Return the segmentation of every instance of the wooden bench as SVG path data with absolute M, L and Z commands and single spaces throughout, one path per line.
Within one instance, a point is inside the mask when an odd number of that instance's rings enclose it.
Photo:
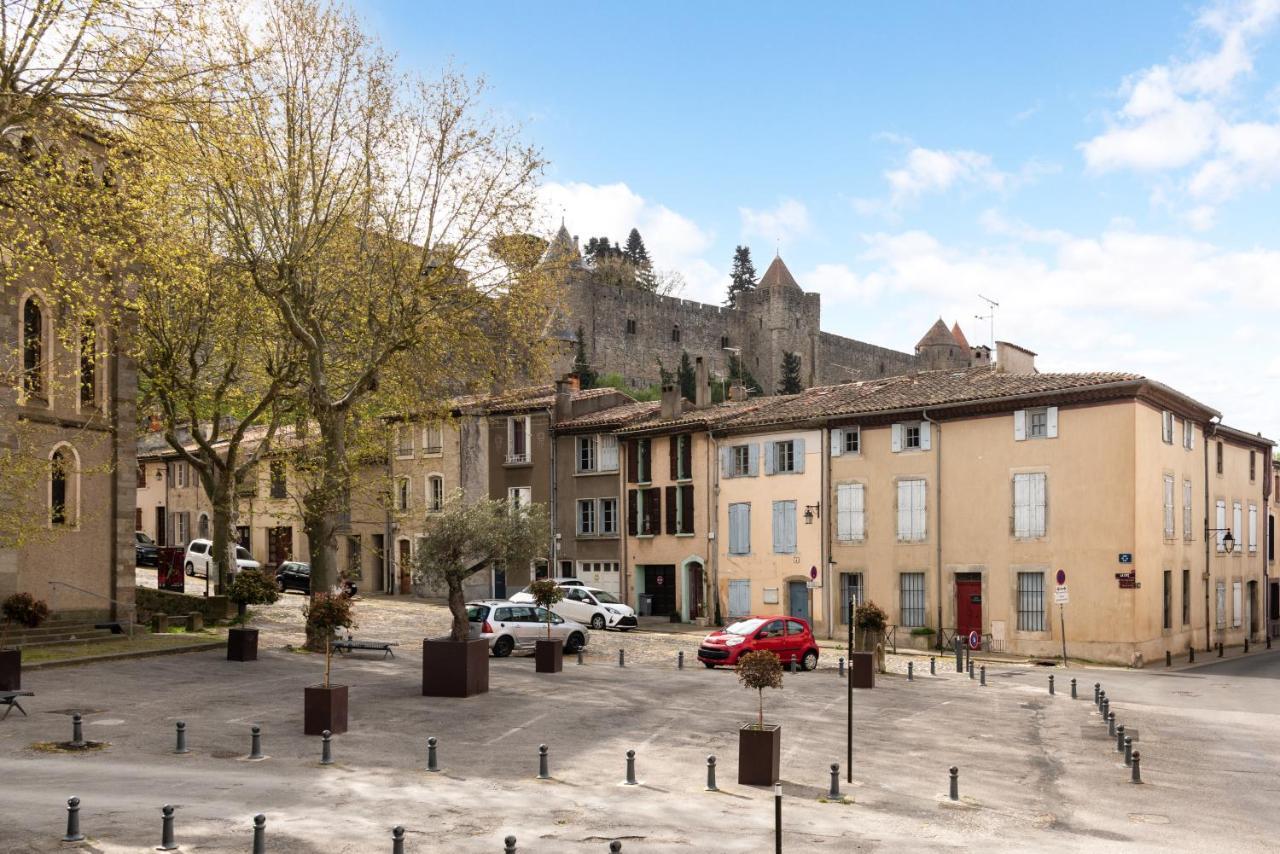
M 21 696 L 34 696 L 33 691 L 11 690 L 0 691 L 0 705 L 4 705 L 8 707 L 0 720 L 5 719 L 15 706 L 24 716 L 28 715 L 19 702 L 17 698 Z
M 384 659 L 389 656 L 394 657 L 392 647 L 399 644 L 393 642 L 358 640 L 351 638 L 336 639 L 331 646 L 335 652 L 351 652 L 357 650 L 384 651 Z

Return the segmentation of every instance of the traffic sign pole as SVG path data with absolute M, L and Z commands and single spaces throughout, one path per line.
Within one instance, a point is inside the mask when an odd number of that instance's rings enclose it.
M 1065 570 L 1059 569 L 1056 575 L 1056 579 L 1058 586 L 1057 597 L 1059 606 L 1060 618 L 1060 630 L 1062 642 L 1062 656 L 1064 668 L 1068 666 L 1066 641 L 1065 632 L 1065 605 L 1068 601 Z

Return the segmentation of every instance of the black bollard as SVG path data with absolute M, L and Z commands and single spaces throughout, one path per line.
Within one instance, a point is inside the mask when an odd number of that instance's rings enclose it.
M 439 772 L 440 768 L 438 763 L 437 748 L 438 742 L 435 737 L 429 737 L 427 741 L 428 745 L 428 755 L 427 772 Z
M 392 854 L 404 854 L 405 850 L 404 844 L 405 830 L 403 826 L 395 826 L 392 831 L 392 837 L 393 843 L 392 850 Z
M 166 804 L 162 807 L 162 838 L 157 850 L 176 850 L 178 847 L 174 840 L 174 807 L 170 805 Z
M 1194 646 L 1189 646 L 1189 663 L 1194 663 L 1195 659 L 1195 650 Z
M 713 755 L 708 755 L 706 760 L 707 766 L 707 780 L 706 791 L 714 792 L 718 790 L 716 783 L 715 771 L 716 765 L 716 757 Z
M 1124 753 L 1125 734 L 1124 736 L 1125 728 L 1122 724 L 1116 727 L 1115 733 L 1117 740 L 1117 747 L 1116 745 L 1117 752 Z
M 908 681 L 913 681 L 913 662 L 908 661 L 907 676 Z
M 1266 649 L 1270 650 L 1272 647 L 1271 643 L 1272 639 L 1270 635 L 1266 635 Z
M 1172 667 L 1172 654 L 1170 650 L 1166 650 L 1166 667 Z
M 176 724 L 176 744 L 174 754 L 186 754 L 190 752 L 186 743 L 186 726 L 184 721 L 178 721 Z
M 622 844 L 619 840 L 615 840 L 610 843 L 609 848 L 610 854 L 619 854 L 622 850 Z
M 958 767 L 952 766 L 949 770 L 950 781 L 949 784 L 949 796 L 950 800 L 955 801 L 959 800 L 958 789 Z
M 1077 699 L 1077 680 L 1073 677 L 1070 682 L 1071 693 L 1071 697 L 1073 700 Z
M 331 744 L 331 732 L 325 729 L 322 733 L 322 756 L 320 762 L 321 765 L 329 765 L 333 764 Z
M 251 727 L 251 750 L 248 759 L 252 760 L 256 760 L 265 758 L 261 748 L 261 728 L 255 725 Z
M 618 661 L 619 667 L 625 667 L 625 649 L 619 649 Z
M 1132 740 L 1129 736 L 1124 739 L 1124 758 L 1126 766 L 1131 767 L 1132 765 Z
M 635 752 L 633 749 L 626 752 L 626 777 L 624 785 L 633 786 L 637 785 L 635 774 Z
M 61 841 L 66 842 L 74 842 L 83 841 L 86 837 L 81 833 L 79 820 L 80 800 L 78 797 L 70 797 L 67 802 L 67 818 L 66 833 Z
M 782 854 L 782 790 L 780 782 L 775 782 L 774 787 L 775 817 L 775 854 Z
M 684 661 L 684 654 L 683 650 L 678 651 L 677 662 L 677 669 L 683 669 Z
M 1100 706 L 1100 683 L 1095 682 L 1094 689 L 1094 700 L 1095 706 Z
M 980 686 L 985 687 L 986 685 L 986 669 L 984 664 L 980 668 Z
M 577 651 L 577 661 L 578 665 L 584 665 L 584 656 L 583 651 L 581 647 Z
M 845 675 L 845 661 L 844 657 L 840 657 L 838 661 L 838 676 L 843 679 Z
M 1116 731 L 1115 712 L 1109 712 L 1107 716 L 1108 730 L 1109 736 L 1114 736 Z
M 1055 692 L 1054 680 L 1055 678 L 1053 674 L 1049 674 L 1048 679 L 1048 686 L 1049 694 L 1054 696 Z
M 963 671 L 961 639 L 957 636 L 953 640 L 955 659 L 955 668 L 957 673 L 962 673 Z
M 517 842 L 515 835 L 508 835 L 504 841 L 504 854 L 517 854 L 516 842 Z
M 1223 643 L 1218 641 L 1218 656 L 1219 658 L 1223 657 L 1224 652 Z
M 935 677 L 936 673 L 936 662 L 934 656 L 930 656 L 930 675 Z
M 840 767 L 838 763 L 832 763 L 830 766 L 830 773 L 831 777 L 828 798 L 831 800 L 841 800 L 841 795 L 839 785 Z
M 72 738 L 71 747 L 81 748 L 85 746 L 82 730 L 82 716 L 78 711 L 72 715 Z
M 548 746 L 542 743 L 538 748 L 539 752 L 539 771 L 537 777 L 539 779 L 551 779 L 548 768 Z
M 1140 772 L 1140 752 L 1135 750 L 1132 754 L 1131 761 L 1131 782 L 1137 784 L 1143 783 Z
M 1243 653 L 1247 654 L 1249 650 L 1249 641 L 1248 637 L 1245 637 L 1243 643 Z
M 797 671 L 797 659 L 795 654 L 792 654 L 790 660 L 790 670 L 791 674 L 795 674 Z
M 253 854 L 266 854 L 265 841 L 265 829 L 266 817 L 262 814 L 256 814 L 253 820 L 254 825 L 253 840 Z
M 967 670 L 970 681 L 975 678 L 973 665 L 971 659 L 967 665 Z

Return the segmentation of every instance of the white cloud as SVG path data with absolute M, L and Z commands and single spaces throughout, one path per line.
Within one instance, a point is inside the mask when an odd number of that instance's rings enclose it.
M 1006 193 L 1033 181 L 1041 175 L 1058 170 L 1056 165 L 1033 160 L 1026 163 L 1014 174 L 997 168 L 990 156 L 980 152 L 958 149 L 949 150 L 925 148 L 906 141 L 910 147 L 901 165 L 882 174 L 890 189 L 887 199 L 856 198 L 852 203 L 857 212 L 864 215 L 882 214 L 891 220 L 897 220 L 899 212 L 924 196 L 958 190 L 979 190 L 997 193 Z
M 785 241 L 808 233 L 811 226 L 808 210 L 804 204 L 794 199 L 782 199 L 773 209 L 759 210 L 743 207 L 738 208 L 744 238 L 754 236 L 764 238 L 770 241 L 776 240 Z
M 704 230 L 689 218 L 663 205 L 644 198 L 624 183 L 599 185 L 572 182 L 544 184 L 539 190 L 541 206 L 549 235 L 557 227 L 562 217 L 570 232 L 578 235 L 583 243 L 591 236 L 607 236 L 614 241 L 623 242 L 632 227 L 640 231 L 655 267 L 675 270 L 685 278 L 686 286 L 680 296 L 715 303 L 723 300 L 728 277 L 701 257 L 713 244 L 714 235 Z

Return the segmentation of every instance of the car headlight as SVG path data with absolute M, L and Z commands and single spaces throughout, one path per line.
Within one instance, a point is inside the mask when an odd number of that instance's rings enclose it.
M 725 640 L 724 642 L 726 646 L 735 646 L 739 645 L 743 643 L 745 639 L 740 637 L 732 637 Z
M 604 610 L 608 613 L 616 615 L 622 613 L 614 607 L 604 606 Z

